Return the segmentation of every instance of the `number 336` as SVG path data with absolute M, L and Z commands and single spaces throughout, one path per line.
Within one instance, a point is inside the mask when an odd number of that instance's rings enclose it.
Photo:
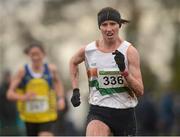
M 114 77 L 116 76 L 109 76 L 111 77 L 106 76 L 104 78 L 103 76 L 104 83 L 102 84 L 107 85 L 111 84 L 114 85 L 119 84 L 123 84 L 123 80 L 122 76 Z

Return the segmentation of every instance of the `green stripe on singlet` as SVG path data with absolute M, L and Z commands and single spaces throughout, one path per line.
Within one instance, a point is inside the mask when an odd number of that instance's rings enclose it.
M 118 71 L 99 71 L 99 75 L 119 75 L 120 72 Z
M 98 91 L 102 94 L 100 95 L 107 95 L 115 93 L 127 92 L 131 90 L 127 87 L 123 87 L 109 88 L 99 88 L 99 84 L 97 80 L 91 80 L 93 81 L 89 81 L 89 85 L 90 87 L 94 87 L 98 90 L 100 90 Z

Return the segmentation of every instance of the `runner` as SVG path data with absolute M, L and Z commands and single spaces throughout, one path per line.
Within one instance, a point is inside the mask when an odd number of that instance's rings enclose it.
M 90 93 L 89 97 L 90 109 L 87 120 L 86 136 L 109 136 L 107 135 L 121 136 L 136 135 L 136 126 L 135 111 L 134 109 L 138 102 L 137 97 L 143 95 L 143 84 L 141 74 L 140 65 L 140 61 L 138 52 L 132 44 L 124 40 L 119 35 L 119 30 L 123 24 L 130 22 L 121 18 L 120 14 L 117 10 L 110 7 L 107 7 L 100 10 L 98 14 L 98 25 L 102 35 L 102 38 L 92 42 L 86 46 L 81 48 L 72 58 L 70 62 L 70 69 L 71 77 L 72 81 L 73 93 L 71 100 L 74 107 L 79 106 L 81 102 L 80 99 L 80 91 L 78 87 L 78 65 L 84 61 L 86 66 L 88 76 Z
M 53 123 L 57 118 L 57 109 L 64 109 L 65 105 L 64 98 L 64 91 L 63 86 L 58 76 L 57 69 L 54 64 L 49 64 L 44 61 L 45 55 L 45 51 L 41 43 L 34 43 L 29 45 L 25 50 L 26 55 L 28 55 L 31 61 L 31 64 L 26 64 L 21 68 L 18 71 L 16 75 L 12 81 L 10 87 L 8 91 L 7 98 L 10 100 L 17 101 L 19 111 L 21 119 L 25 121 L 27 132 L 27 136 L 44 136 L 48 135 L 52 136 L 51 127 Z M 58 99 L 57 104 L 56 103 L 56 98 Z

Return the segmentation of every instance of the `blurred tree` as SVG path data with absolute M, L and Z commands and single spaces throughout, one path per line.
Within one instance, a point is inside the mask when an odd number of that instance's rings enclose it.
M 4 43 L 0 43 L 0 81 L 1 83 L 1 79 L 4 67 L 4 46 L 1 45 Z
M 23 44 L 22 45 L 24 49 L 24 46 L 28 46 L 28 44 L 34 42 L 34 41 L 38 41 L 37 38 L 34 37 L 31 33 L 30 28 L 23 23 L 24 22 L 18 21 L 17 22 L 17 26 L 19 29 L 18 28 L 19 32 L 19 37 Z
M 126 33 L 127 39 L 128 41 L 133 42 L 134 45 L 138 46 L 137 42 L 139 41 L 137 41 L 138 37 L 138 33 L 139 27 L 138 28 L 139 22 L 139 20 L 141 15 L 140 8 L 138 6 L 137 2 L 134 1 L 136 0 L 131 0 L 133 1 L 128 1 L 131 8 L 130 9 L 131 18 L 130 22 L 127 26 L 127 29 Z
M 152 72 L 152 69 L 151 71 L 147 63 L 143 62 L 142 63 L 141 67 L 142 73 L 142 74 L 144 85 L 145 91 L 153 91 L 151 92 L 156 91 L 157 88 L 159 84 L 157 76 Z
M 179 62 L 180 58 L 180 46 L 179 48 L 180 42 L 180 37 L 179 39 L 180 33 L 180 29 L 179 25 L 180 27 L 180 22 L 176 22 L 175 24 L 176 32 L 176 36 L 175 40 L 176 40 L 174 48 L 174 52 L 171 66 L 172 66 L 173 77 L 172 79 L 171 86 L 176 90 L 180 91 L 180 60 Z
M 65 17 L 64 19 L 62 15 L 61 17 L 61 12 L 60 12 L 62 7 L 65 6 L 70 3 L 76 2 L 78 0 L 53 0 L 51 1 L 46 1 L 45 4 L 45 11 L 44 15 L 45 15 L 42 22 L 45 24 L 43 25 L 51 25 L 55 23 L 56 23 L 61 20 L 65 20 Z
M 172 80 L 170 84 L 170 87 L 174 89 L 172 90 L 180 91 L 180 83 L 179 85 L 180 77 L 180 61 L 179 63 L 180 57 L 180 37 L 179 39 L 180 33 L 180 22 L 179 18 L 176 18 L 179 16 L 180 2 L 179 0 L 170 0 L 172 1 L 166 0 L 161 0 L 161 4 L 163 5 L 166 10 L 168 10 L 168 15 L 167 15 L 169 19 L 173 23 L 174 29 L 176 35 L 174 43 L 174 47 L 173 54 L 172 63 L 170 64 L 172 69 L 172 76 L 173 74 Z
M 164 5 L 165 8 L 170 9 L 179 8 L 180 6 L 180 1 L 178 0 L 170 0 L 172 1 L 168 0 L 161 0 L 161 4 Z

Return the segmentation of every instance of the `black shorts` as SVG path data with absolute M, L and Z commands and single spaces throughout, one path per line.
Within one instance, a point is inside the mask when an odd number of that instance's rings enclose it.
M 95 120 L 99 120 L 103 122 L 110 128 L 113 135 L 116 136 L 135 136 L 136 134 L 136 121 L 135 110 L 134 108 L 122 109 L 117 109 L 105 107 L 96 106 L 94 105 L 90 105 L 90 110 L 87 119 L 87 125 L 90 121 Z
M 54 123 L 54 121 L 50 121 L 50 122 L 39 123 L 35 123 L 25 122 L 26 128 L 27 137 L 28 136 L 38 136 L 38 133 L 43 131 L 52 132 L 52 126 Z

